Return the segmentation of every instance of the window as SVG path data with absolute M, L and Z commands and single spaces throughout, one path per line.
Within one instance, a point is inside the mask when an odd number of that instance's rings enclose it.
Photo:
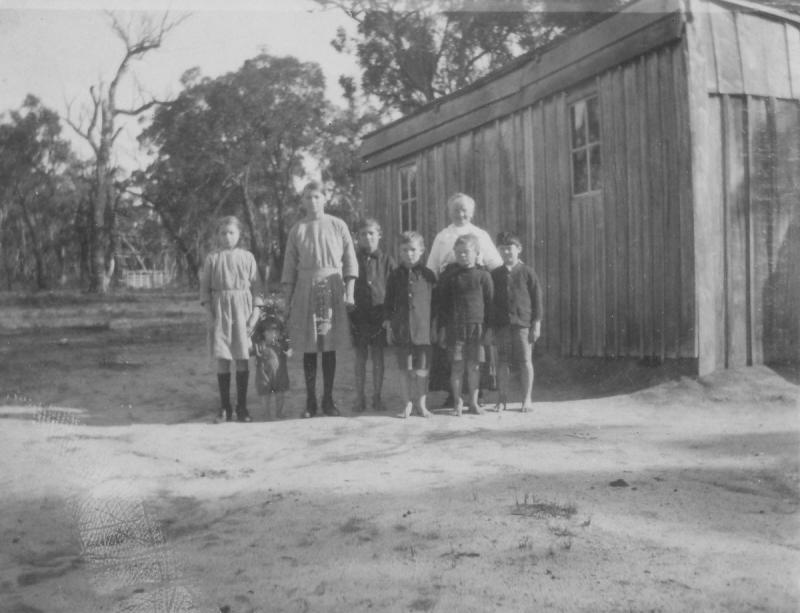
M 601 189 L 602 185 L 602 170 L 600 146 L 600 132 L 598 102 L 598 98 L 594 96 L 580 100 L 570 106 L 571 157 L 572 165 L 572 188 L 573 196 Z
M 416 165 L 413 164 L 399 168 L 400 194 L 400 228 L 402 232 L 417 229 L 417 182 Z

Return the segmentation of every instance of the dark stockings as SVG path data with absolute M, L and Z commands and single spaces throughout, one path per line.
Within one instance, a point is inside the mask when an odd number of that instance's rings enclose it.
M 307 411 L 313 414 L 316 410 L 316 386 L 317 364 L 317 353 L 304 353 L 303 362 L 307 401 Z M 327 351 L 322 353 L 323 393 L 323 399 L 332 402 L 333 385 L 335 376 L 336 364 L 336 355 L 335 351 Z
M 229 373 L 219 373 L 217 374 L 221 408 L 227 412 L 231 412 L 230 395 L 231 374 Z
M 237 397 L 237 413 L 242 411 L 247 412 L 247 396 L 249 377 L 249 371 L 236 371 Z
M 334 351 L 322 352 L 323 389 L 323 399 L 332 399 L 333 384 L 334 382 L 336 366 L 336 352 Z
M 317 362 L 317 353 L 304 353 L 303 360 L 303 365 L 305 382 L 307 399 L 307 407 L 309 411 L 316 412 L 316 384 Z

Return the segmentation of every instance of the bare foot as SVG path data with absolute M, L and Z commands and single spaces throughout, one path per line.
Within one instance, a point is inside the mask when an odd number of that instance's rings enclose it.
M 478 415 L 483 415 L 485 412 L 483 408 L 479 405 L 475 405 L 470 407 L 470 412 L 475 414 Z
M 525 413 L 529 413 L 533 411 L 533 409 L 532 405 L 528 402 L 523 402 L 521 409 L 521 412 Z
M 412 409 L 413 407 L 411 402 L 409 402 L 405 405 L 403 413 L 403 418 L 406 419 L 411 415 Z
M 420 406 L 419 409 L 420 415 L 425 418 L 431 417 L 432 413 L 424 406 Z
M 456 404 L 455 409 L 455 414 L 458 418 L 462 416 L 463 408 L 463 402 L 460 401 Z

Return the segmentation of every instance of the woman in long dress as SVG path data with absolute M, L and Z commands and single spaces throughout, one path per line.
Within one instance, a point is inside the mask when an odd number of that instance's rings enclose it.
M 479 249 L 477 264 L 490 271 L 502 264 L 502 259 L 490 236 L 486 231 L 471 223 L 475 210 L 475 200 L 465 193 L 454 193 L 447 201 L 448 214 L 451 223 L 437 234 L 433 242 L 426 265 L 439 278 L 447 267 L 456 262 L 453 248 L 457 239 L 461 236 L 471 234 L 477 237 Z M 452 406 L 453 400 L 450 390 L 449 366 L 446 354 L 441 348 L 434 346 L 431 367 L 429 389 L 433 391 L 449 391 L 444 406 Z M 485 363 L 484 368 L 490 370 L 495 362 L 490 350 L 489 360 Z
M 321 353 L 323 381 L 322 411 L 327 415 L 340 415 L 332 396 L 336 365 L 336 352 L 352 347 L 347 310 L 354 306 L 354 283 L 358 276 L 358 265 L 350 231 L 345 222 L 324 212 L 325 198 L 321 186 L 314 181 L 305 186 L 302 196 L 306 214 L 304 219 L 293 226 L 287 238 L 282 279 L 289 314 L 288 325 L 293 351 L 302 353 L 307 400 L 304 417 L 313 417 L 318 411 L 316 391 L 317 354 Z

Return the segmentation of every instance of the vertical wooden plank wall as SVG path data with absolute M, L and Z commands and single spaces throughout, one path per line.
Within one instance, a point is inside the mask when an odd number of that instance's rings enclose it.
M 696 208 L 695 216 L 708 215 L 707 210 L 719 210 L 722 222 L 718 231 L 711 227 L 698 230 L 698 235 L 721 242 L 722 266 L 717 265 L 712 248 L 707 255 L 698 254 L 698 296 L 717 307 L 708 311 L 721 325 L 701 316 L 700 328 L 709 340 L 708 350 L 701 344 L 701 374 L 718 367 L 734 367 L 775 361 L 800 359 L 800 318 L 796 306 L 800 300 L 800 234 L 786 230 L 800 227 L 800 28 L 797 24 L 704 2 L 703 27 L 689 30 L 690 59 L 706 72 L 703 88 L 692 82 L 696 104 L 716 111 L 716 116 L 693 121 L 693 132 L 703 130 L 710 146 L 699 153 L 694 164 L 708 164 L 712 172 L 705 174 L 709 194 L 708 209 Z
M 775 195 L 768 252 L 768 267 L 769 271 L 764 294 L 764 358 L 768 362 L 800 361 L 800 275 L 797 270 L 800 265 L 800 104 L 796 101 L 779 101 L 774 104 L 775 120 L 775 157 L 782 162 L 775 169 Z
M 594 312 L 598 327 L 588 331 L 596 341 L 584 353 L 590 355 L 647 356 L 662 358 L 695 357 L 693 238 L 691 183 L 691 166 L 689 161 L 688 108 L 685 65 L 681 47 L 675 46 L 660 50 L 602 75 L 598 80 L 601 110 L 604 183 L 603 194 L 603 214 L 597 222 L 597 237 L 585 236 L 588 247 L 604 264 L 603 268 L 592 271 L 603 285 L 596 299 L 605 307 Z
M 571 195 L 568 100 L 563 92 L 417 154 L 420 225 L 428 245 L 446 223 L 445 201 L 455 190 L 472 194 L 477 203 L 475 222 L 491 234 L 512 229 L 525 239 L 525 259 L 535 267 L 544 288 L 545 307 L 542 345 L 565 355 L 695 357 L 693 263 L 690 179 L 688 156 L 688 106 L 683 58 L 679 45 L 653 52 L 599 76 L 596 81 L 601 121 L 603 191 L 577 197 Z M 394 235 L 399 229 L 396 192 L 397 168 L 410 159 L 365 172 L 365 194 L 378 191 L 390 204 L 381 220 Z

